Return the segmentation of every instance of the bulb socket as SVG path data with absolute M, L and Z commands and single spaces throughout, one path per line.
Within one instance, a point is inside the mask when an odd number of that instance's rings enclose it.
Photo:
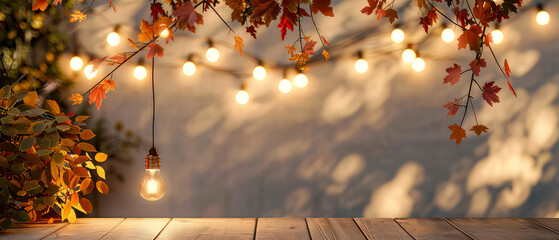
M 149 154 L 146 156 L 145 163 L 146 169 L 160 169 L 160 157 L 157 153 L 155 148 L 153 147 L 149 150 Z

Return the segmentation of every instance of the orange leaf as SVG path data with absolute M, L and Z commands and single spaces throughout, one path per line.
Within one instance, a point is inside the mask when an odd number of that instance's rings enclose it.
M 74 12 L 75 13 L 71 14 L 71 17 L 70 22 L 80 21 L 78 22 L 80 22 L 86 19 L 86 14 L 83 13 L 77 10 L 74 10 Z
M 325 45 L 328 46 L 330 45 L 322 35 L 321 37 Z
M 104 57 L 99 59 L 95 59 L 89 62 L 91 63 L 88 64 L 93 65 L 91 72 L 94 72 L 98 70 L 98 69 L 104 62 L 107 57 L 107 56 Z
M 84 140 L 89 140 L 96 136 L 95 135 L 90 129 L 87 129 L 85 130 L 80 133 L 80 137 Z
M 154 36 L 154 32 L 153 29 L 148 22 L 142 19 L 140 29 L 142 33 L 138 34 L 137 34 L 139 43 L 140 42 L 146 42 L 151 41 L 153 36 Z
M 36 0 L 32 7 L 32 10 L 35 11 L 40 9 L 41 11 L 45 11 L 48 5 L 47 0 Z
M 146 59 L 149 60 L 151 59 L 156 55 L 161 58 L 163 57 L 164 52 L 164 48 L 163 48 L 159 45 L 155 43 L 151 43 L 148 45 L 149 49 L 148 53 L 146 55 Z
M 322 54 L 324 56 L 325 60 L 329 60 L 330 59 L 330 55 L 324 48 Z
M 95 87 L 90 91 L 89 102 L 90 106 L 91 105 L 94 103 L 95 103 L 98 110 L 100 109 L 103 99 L 106 98 L 106 92 L 104 88 L 101 86 L 99 85 Z
M 87 169 L 83 167 L 76 167 L 72 169 L 72 170 L 76 176 L 81 177 L 90 177 L 90 175 Z
M 77 93 L 75 95 L 74 93 L 71 97 L 67 98 L 71 101 L 73 101 L 72 105 L 74 105 L 81 104 L 83 100 L 83 96 L 81 94 Z
M 505 58 L 504 67 L 504 68 L 507 78 L 510 78 L 511 69 L 510 68 L 507 60 Z M 510 84 L 509 85 L 510 87 Z
M 456 124 L 454 124 L 448 127 L 452 132 L 452 133 L 450 136 L 450 140 L 456 139 L 456 144 L 459 145 L 464 137 L 465 139 L 466 137 L 466 132 L 463 128 Z
M 457 99 L 455 98 L 454 102 L 447 102 L 443 107 L 448 109 L 449 111 L 447 115 L 448 116 L 455 116 L 460 107 L 461 99 Z
M 476 76 L 479 76 L 480 70 L 481 68 L 485 68 L 486 67 L 486 63 L 484 59 L 479 59 L 479 61 L 476 59 L 473 60 L 469 63 L 471 64 L 469 64 L 473 72 Z
M 485 44 L 488 48 L 490 45 L 490 43 L 493 43 L 493 38 L 491 34 L 492 33 L 487 33 L 485 36 Z
M 243 49 L 244 45 L 243 40 L 240 36 L 236 35 L 234 37 L 235 44 L 234 46 L 236 50 L 238 50 L 240 55 L 242 56 L 243 52 Z
M 87 195 L 89 193 L 93 190 L 93 186 L 92 181 L 90 178 L 86 178 L 81 182 L 80 187 L 81 192 L 82 190 L 83 195 Z
M 458 42 L 458 50 L 463 49 L 461 48 L 466 48 L 467 45 L 470 45 L 470 50 L 475 51 L 479 51 L 480 47 L 480 39 L 481 39 L 480 35 L 482 32 L 481 27 L 476 25 L 472 25 L 469 29 L 465 31 L 457 38 Z
M 100 86 L 104 89 L 106 93 L 110 91 L 111 90 L 115 90 L 116 83 L 113 81 L 109 79 L 105 79 L 98 85 Z
M 517 94 L 516 94 L 514 89 L 510 83 L 508 79 L 507 82 L 507 83 L 510 91 L 513 92 L 514 96 L 517 97 Z
M 487 133 L 488 128 L 485 126 L 481 124 L 477 124 L 479 125 L 475 125 L 469 130 L 474 132 L 478 135 L 480 135 L 482 133 Z
M 385 9 L 385 13 L 384 17 L 388 18 L 390 23 L 392 24 L 395 20 L 396 19 L 398 19 L 398 14 L 396 10 L 392 9 L 387 9 L 386 11 Z
M 78 148 L 79 148 L 84 151 L 91 152 L 96 152 L 96 150 L 94 146 L 88 143 L 80 142 L 82 143 L 77 144 Z
M 452 86 L 457 83 L 460 79 L 461 70 L 461 66 L 454 64 L 454 66 L 446 69 L 446 71 L 448 74 L 444 79 L 443 84 L 446 83 L 450 83 L 451 85 Z
M 93 209 L 92 206 L 92 205 L 88 199 L 86 198 L 81 198 L 80 203 L 81 207 L 88 213 L 91 213 Z
M 77 192 L 74 192 L 71 196 L 71 204 L 74 206 L 78 206 L 79 202 L 79 194 L 78 196 Z
M 108 194 L 109 190 L 108 186 L 102 181 L 97 181 L 96 184 L 98 191 L 103 194 Z
M 110 5 L 113 9 L 115 13 L 116 11 L 116 9 L 114 5 L 112 0 L 108 1 L 110 2 Z

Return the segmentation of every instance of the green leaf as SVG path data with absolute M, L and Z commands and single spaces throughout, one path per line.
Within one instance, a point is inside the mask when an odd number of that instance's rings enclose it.
M 52 151 L 49 149 L 41 149 L 37 151 L 38 156 L 42 156 L 49 155 Z
M 42 198 L 44 204 L 45 203 L 47 205 L 52 207 L 54 205 L 55 201 L 55 197 L 51 196 L 46 196 Z
M 5 99 L 6 99 L 10 96 L 11 92 L 11 86 L 9 85 L 7 85 L 3 87 L 0 90 L 0 98 Z
M 33 137 L 28 137 L 24 139 L 20 142 L 20 150 L 22 151 L 26 151 L 32 148 L 35 143 L 36 139 Z
M 45 109 L 35 108 L 25 111 L 20 113 L 19 116 L 29 116 L 34 117 L 38 116 L 47 112 Z
M 5 135 L 11 137 L 15 137 L 16 133 L 17 134 L 16 130 L 13 126 L 9 125 L 3 125 L 1 126 L 0 127 L 0 132 Z
M 49 148 L 51 147 L 51 143 L 50 139 L 49 139 L 45 137 L 41 138 L 40 137 L 37 141 L 37 143 L 40 147 L 45 148 Z
M 34 180 L 31 180 L 24 183 L 24 187 L 25 191 L 27 191 L 28 192 L 41 187 L 38 182 Z
M 60 152 L 56 152 L 53 156 L 53 161 L 58 164 L 62 164 L 64 161 L 64 154 Z
M 57 133 L 56 131 L 51 133 L 50 133 L 45 136 L 47 138 L 51 141 L 51 147 L 54 147 L 58 145 L 59 137 L 58 131 Z
M 59 191 L 60 187 L 56 185 L 52 184 L 50 186 L 49 184 L 46 191 L 48 195 L 54 195 Z
M 70 130 L 70 126 L 65 124 L 59 124 L 61 125 L 57 125 L 56 128 L 59 130 L 64 132 Z
M 70 118 L 66 116 L 56 116 L 55 118 L 58 123 L 65 122 L 70 120 Z
M 24 163 L 22 162 L 17 162 L 13 164 L 11 168 L 13 172 L 18 174 L 24 171 L 25 167 L 24 169 Z
M 3 124 L 11 124 L 15 121 L 12 117 L 8 116 L 4 116 L 6 117 L 2 117 L 0 120 L 2 123 Z
M 46 129 L 47 125 L 48 124 L 43 123 L 39 123 L 33 126 L 33 133 L 35 133 L 35 134 L 43 132 Z
M 19 222 L 23 223 L 28 221 L 31 220 L 31 219 L 28 213 L 24 211 L 17 211 L 13 214 L 13 218 L 18 222 Z
M 5 188 L 0 191 L 0 201 L 4 203 L 8 203 L 10 196 L 10 192 L 8 188 Z
M 8 114 L 12 116 L 18 116 L 20 114 L 20 110 L 17 108 L 12 108 L 6 112 L 8 113 Z
M 5 157 L 0 155 L 0 167 L 7 168 L 9 168 L 9 164 L 6 158 Z
M 0 223 L 0 227 L 2 230 L 6 230 L 10 228 L 11 227 L 13 223 L 11 219 L 12 218 L 3 218 L 2 222 Z

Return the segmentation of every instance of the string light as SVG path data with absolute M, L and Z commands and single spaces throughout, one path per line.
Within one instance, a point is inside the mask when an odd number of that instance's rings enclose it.
M 391 36 L 392 42 L 399 43 L 403 42 L 405 38 L 405 34 L 402 29 L 398 28 L 396 28 L 392 31 Z
M 91 79 L 95 77 L 96 76 L 98 72 L 97 70 L 93 71 L 92 72 L 93 68 L 93 65 L 89 64 L 91 65 L 87 65 L 84 69 L 84 75 L 85 75 L 87 79 Z
M 303 88 L 307 86 L 308 84 L 308 80 L 307 76 L 303 73 L 300 73 L 295 76 L 294 81 L 295 86 L 300 87 L 298 88 Z
M 262 65 L 260 62 L 259 66 L 255 67 L 253 71 L 253 77 L 258 80 L 262 80 L 266 78 L 267 71 L 266 70 Z
M 220 55 L 219 51 L 213 46 L 213 43 L 210 39 L 208 42 L 209 47 L 206 52 L 206 59 L 211 62 L 215 62 L 219 60 Z
M 71 58 L 70 62 L 70 66 L 72 70 L 76 71 L 80 70 L 83 66 L 83 61 L 80 56 L 75 56 Z
M 492 39 L 495 44 L 499 44 L 503 41 L 504 37 L 504 36 L 501 30 L 500 29 L 496 29 L 491 32 Z
M 425 66 L 425 61 L 420 57 L 418 57 L 414 59 L 412 63 L 412 69 L 417 72 L 420 72 L 424 70 Z
M 442 32 L 441 37 L 443 41 L 449 43 L 455 40 L 455 34 L 453 30 L 449 28 L 445 28 Z
M 411 48 L 411 46 L 407 46 L 409 47 L 402 53 L 402 60 L 406 63 L 411 63 L 415 60 L 416 56 L 416 53 Z
M 250 98 L 248 92 L 244 89 L 246 89 L 246 85 L 244 83 L 241 85 L 241 89 L 237 92 L 235 97 L 238 104 L 244 105 L 244 104 L 248 103 L 248 102 Z
M 134 77 L 138 80 L 142 80 L 146 78 L 147 74 L 147 71 L 145 67 L 143 66 L 144 62 L 143 60 L 140 60 L 139 64 L 135 67 L 133 73 Z
M 165 38 L 167 38 L 168 37 L 170 32 L 169 32 L 168 28 L 166 28 L 160 33 L 160 37 Z
M 354 67 L 356 71 L 356 72 L 361 73 L 365 73 L 368 69 L 368 65 L 367 61 L 363 59 L 363 54 L 360 50 L 357 55 L 359 59 L 355 61 Z
M 188 76 L 191 76 L 195 74 L 196 72 L 196 66 L 192 61 L 188 61 L 184 63 L 182 69 L 184 74 Z
M 287 79 L 283 79 L 279 82 L 278 87 L 279 91 L 283 93 L 289 93 L 292 89 L 292 82 Z
M 537 6 L 538 12 L 536 16 L 536 19 L 537 23 L 543 26 L 548 24 L 550 20 L 550 16 L 549 13 L 544 10 L 543 9 L 543 5 L 540 4 Z
M 120 27 L 121 26 L 117 25 L 114 30 L 114 31 L 109 33 L 107 36 L 107 43 L 111 46 L 117 46 L 120 42 L 121 39 L 119 34 L 118 33 Z

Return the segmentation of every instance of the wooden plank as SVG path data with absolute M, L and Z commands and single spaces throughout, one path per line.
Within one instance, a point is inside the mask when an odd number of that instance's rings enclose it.
M 105 235 L 102 239 L 138 239 L 151 240 L 155 238 L 163 229 L 171 219 L 169 218 L 127 218 L 115 228 Z
M 67 240 L 74 239 L 78 240 L 89 239 L 98 239 L 103 236 L 114 228 L 125 219 L 123 218 L 79 218 L 76 223 L 69 224 L 55 232 L 47 236 L 45 239 L 63 239 Z
M 470 236 L 477 239 L 559 239 L 559 235 L 553 232 L 525 219 L 515 218 L 489 218 L 483 219 L 461 218 L 452 218 L 447 219 L 458 228 Z
M 306 222 L 304 218 L 259 218 L 258 220 L 256 232 L 256 240 L 269 239 L 290 239 L 299 240 L 310 239 L 309 232 L 307 228 Z
M 398 218 L 400 219 L 395 219 L 397 223 L 407 231 L 413 238 L 417 240 L 430 239 L 445 240 L 443 239 L 455 240 L 466 240 L 471 239 L 443 219 L 437 218 Z
M 67 225 L 69 223 L 58 223 L 48 224 L 47 221 L 44 221 L 36 223 L 15 224 L 9 229 L 5 231 L 0 232 L 0 239 L 21 240 L 37 239 L 41 239 Z
M 533 221 L 547 228 L 559 233 L 559 218 L 530 218 L 529 220 Z
M 307 223 L 311 238 L 314 240 L 338 239 L 342 240 L 346 239 L 351 240 L 355 239 L 356 240 L 362 239 L 365 240 L 365 236 L 361 232 L 359 228 L 356 224 L 353 219 L 349 218 L 307 218 Z
M 178 218 L 173 218 L 161 232 L 156 239 L 195 239 L 199 240 L 212 239 L 248 240 L 253 239 L 256 221 L 257 220 L 253 218 Z
M 355 221 L 360 228 L 363 233 L 367 238 L 372 240 L 383 239 L 412 239 L 409 234 L 392 219 L 390 218 L 355 218 Z

